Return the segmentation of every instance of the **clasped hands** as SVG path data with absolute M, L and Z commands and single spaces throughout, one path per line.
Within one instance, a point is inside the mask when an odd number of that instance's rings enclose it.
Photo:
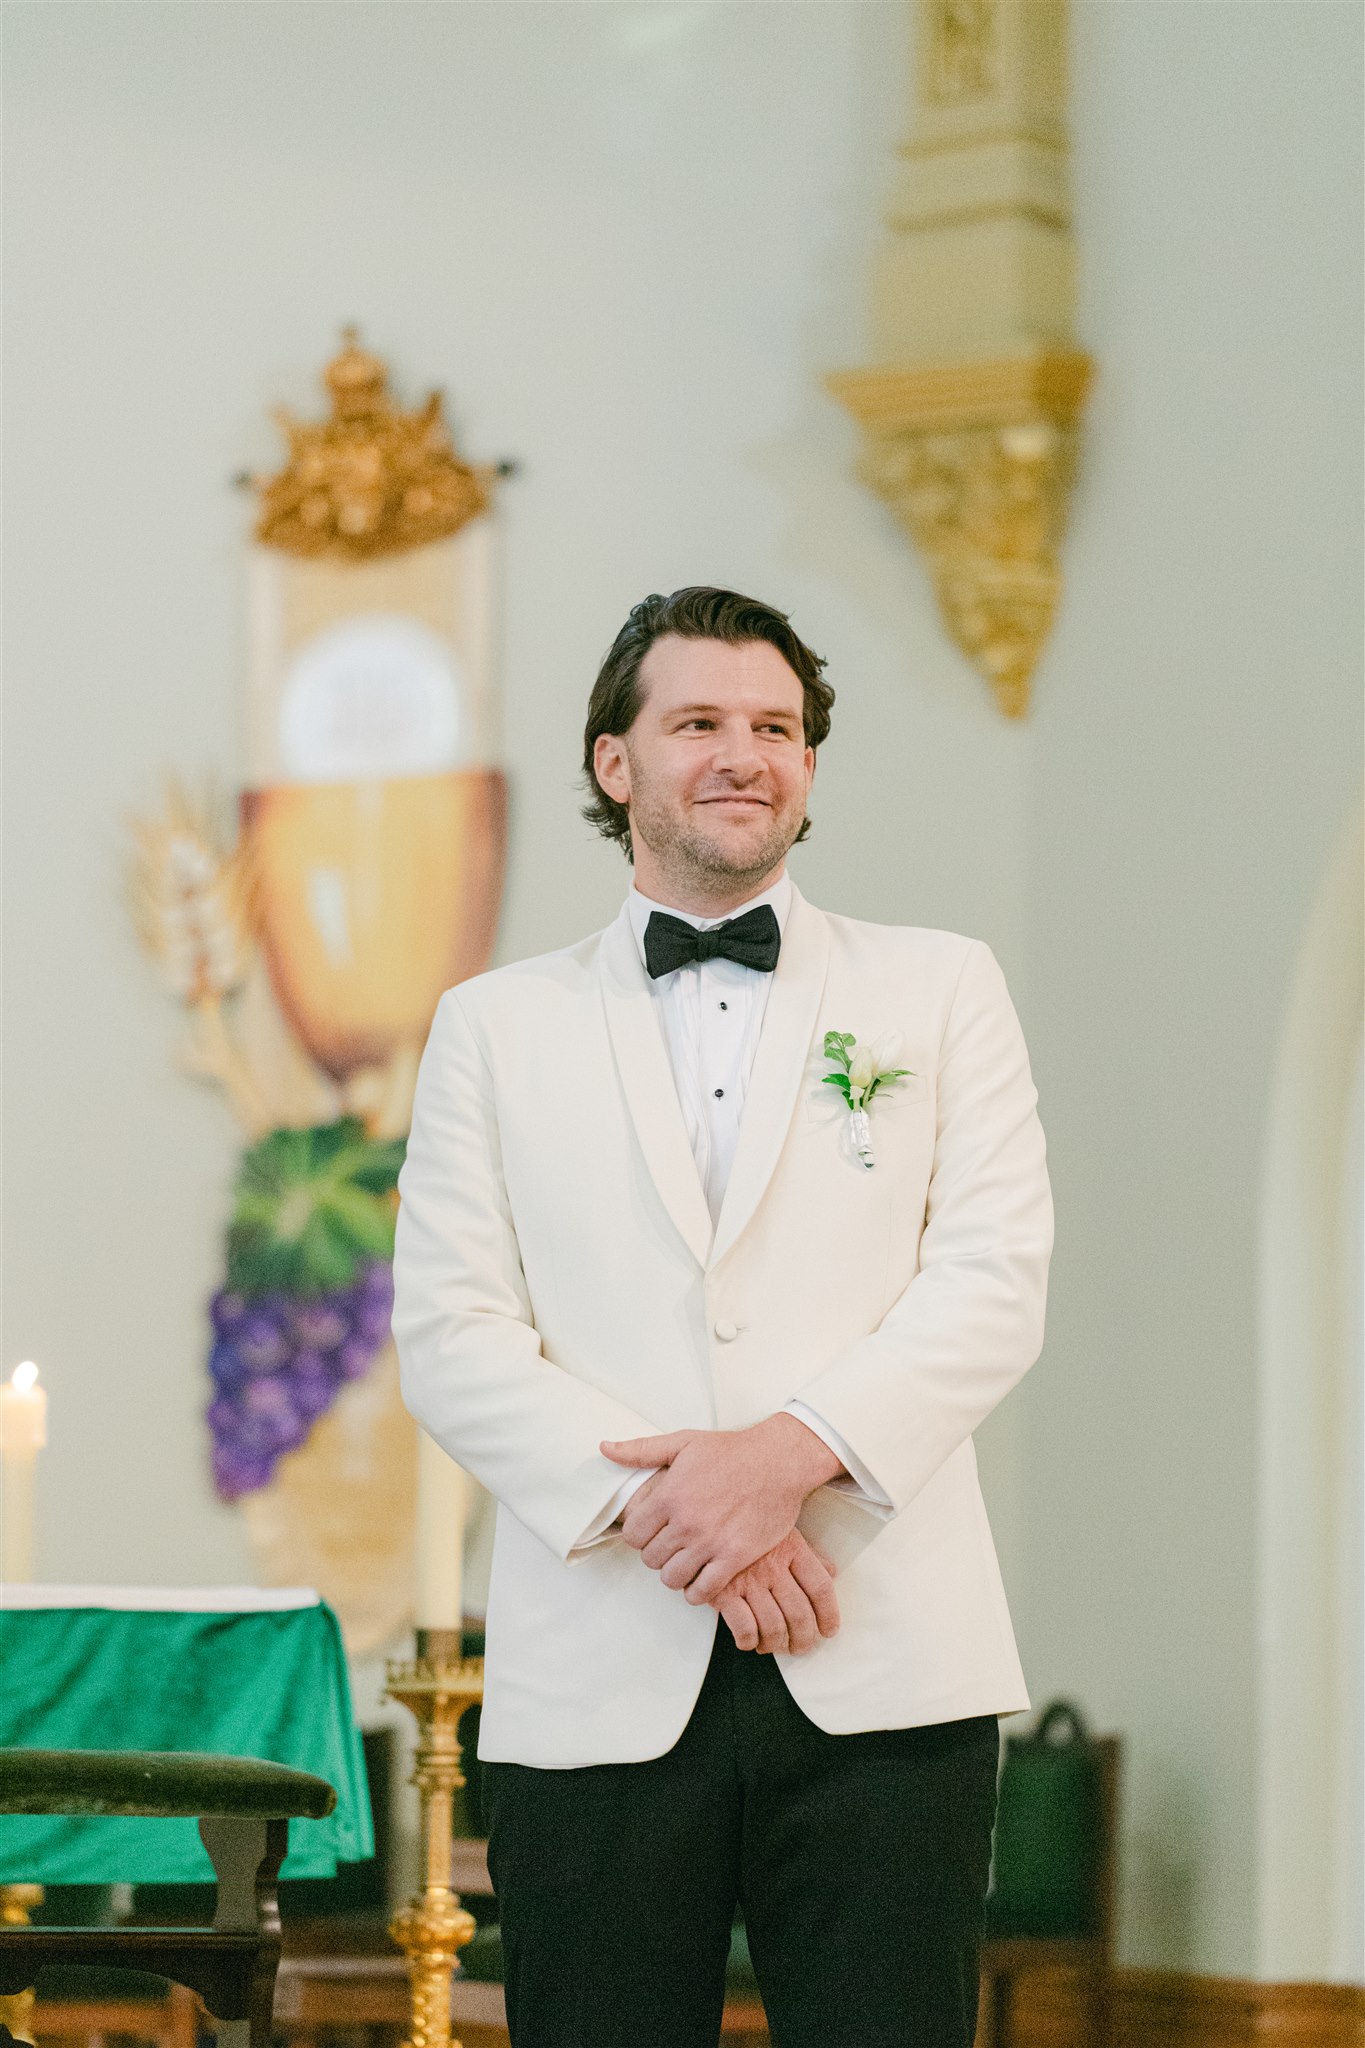
M 602 1454 L 621 1465 L 659 1468 L 631 1497 L 618 1520 L 625 1540 L 670 1588 L 681 1591 L 690 1604 L 709 1604 L 718 1610 L 741 1650 L 804 1652 L 839 1629 L 833 1563 L 794 1527 L 808 1493 L 845 1470 L 841 1462 L 814 1432 L 784 1410 L 743 1431 L 688 1430 L 628 1441 L 602 1441 Z

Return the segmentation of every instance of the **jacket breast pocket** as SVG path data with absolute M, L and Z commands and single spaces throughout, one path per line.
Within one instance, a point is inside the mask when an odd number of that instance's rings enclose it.
M 913 1272 L 933 1167 L 936 1142 L 936 1089 L 927 1069 L 886 1087 L 873 1096 L 867 1117 L 873 1162 L 870 1171 L 857 1152 L 849 1112 L 839 1091 L 816 1080 L 805 1096 L 800 1142 L 812 1211 L 820 1216 L 823 1233 L 838 1241 L 859 1271 L 875 1274 L 876 1290 L 892 1300 Z

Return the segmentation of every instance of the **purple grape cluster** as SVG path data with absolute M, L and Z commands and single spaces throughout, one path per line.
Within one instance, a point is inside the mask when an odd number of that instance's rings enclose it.
M 307 1297 L 292 1297 L 280 1291 L 250 1296 L 224 1289 L 214 1294 L 210 1306 L 214 1338 L 209 1364 L 214 1392 L 205 1414 L 212 1434 L 212 1472 L 219 1497 L 231 1501 L 268 1483 L 281 1456 L 299 1446 L 347 1382 L 362 1377 L 389 1338 L 393 1293 L 391 1261 L 361 1260 L 351 1286 Z

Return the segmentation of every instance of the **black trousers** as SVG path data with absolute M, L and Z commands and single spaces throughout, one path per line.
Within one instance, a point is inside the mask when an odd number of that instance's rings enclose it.
M 484 1764 L 490 1867 L 503 1936 L 512 2048 L 717 2048 L 730 1930 L 739 1904 L 775 2048 L 972 2048 L 977 2014 L 980 1943 L 994 1819 L 999 1738 L 996 1716 L 837 1736 L 821 1731 L 792 1700 L 773 1657 L 738 1651 L 722 1622 L 698 1703 L 674 1749 L 649 1761 L 557 1770 L 494 1762 Z

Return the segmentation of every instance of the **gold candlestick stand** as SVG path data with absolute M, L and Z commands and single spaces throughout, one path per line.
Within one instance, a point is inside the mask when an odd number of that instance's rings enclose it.
M 42 1886 L 25 1883 L 0 1884 L 0 1926 L 26 1926 L 30 1924 L 31 1911 L 43 1903 L 45 1894 Z M 0 2022 L 8 2026 L 18 2041 L 34 2042 L 33 2017 L 36 1995 L 34 1989 L 30 1988 L 15 1994 L 0 1998 Z
M 460 2048 L 451 2031 L 451 1982 L 458 1950 L 474 1936 L 476 1924 L 451 1887 L 453 1793 L 465 1785 L 457 1730 L 462 1712 L 483 1696 L 483 1658 L 463 1659 L 461 1631 L 417 1629 L 414 1661 L 390 1661 L 386 1676 L 386 1696 L 408 1707 L 419 1723 L 413 1783 L 421 1795 L 421 1888 L 390 1923 L 390 1935 L 407 1956 L 411 1980 L 412 2026 L 405 2048 Z

